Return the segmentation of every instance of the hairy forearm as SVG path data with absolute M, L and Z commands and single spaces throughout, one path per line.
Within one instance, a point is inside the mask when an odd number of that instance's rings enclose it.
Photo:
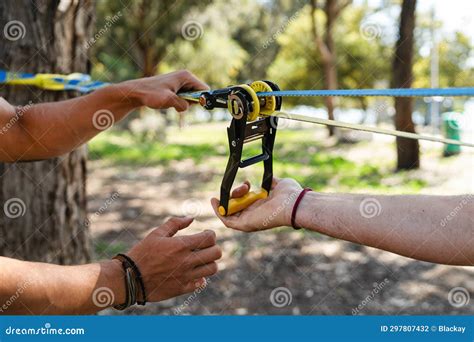
M 312 192 L 306 194 L 301 203 L 296 217 L 298 225 L 333 237 L 381 249 L 421 260 L 439 263 L 458 265 L 474 265 L 474 199 L 473 195 L 459 196 L 383 196 L 339 194 L 323 194 Z
M 78 266 L 64 266 L 20 261 L 8 258 L 0 257 L 0 314 L 87 314 L 96 312 L 111 304 L 123 303 L 125 301 L 123 272 L 119 261 L 108 261 Z M 109 299 L 113 299 L 113 303 Z
M 58 156 L 70 152 L 122 118 L 135 108 L 145 106 L 156 109 L 174 108 L 179 111 L 184 111 L 188 109 L 190 103 L 177 95 L 181 91 L 208 89 L 208 86 L 187 71 L 183 70 L 162 75 L 127 81 L 97 90 L 88 95 L 65 101 L 24 106 L 15 108 L 0 97 L 0 161 L 9 162 L 44 159 Z
M 34 160 L 50 158 L 64 154 L 73 150 L 116 122 L 120 120 L 132 110 L 140 105 L 139 101 L 127 87 L 127 84 L 119 84 L 103 88 L 88 95 L 64 101 L 24 106 L 15 108 L 15 112 L 0 116 L 1 126 L 10 128 L 1 131 L 2 139 L 0 153 L 0 160 L 11 162 L 22 160 Z

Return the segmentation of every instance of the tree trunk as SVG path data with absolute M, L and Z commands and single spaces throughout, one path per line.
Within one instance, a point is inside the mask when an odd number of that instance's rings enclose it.
M 336 62 L 336 52 L 333 37 L 333 32 L 334 22 L 337 15 L 336 4 L 336 0 L 326 0 L 325 8 L 326 16 L 326 21 L 325 44 L 329 53 L 326 58 L 323 58 L 325 87 L 329 90 L 334 90 L 338 88 Z M 328 119 L 334 120 L 334 112 L 335 106 L 333 97 L 326 97 L 325 100 L 328 113 Z M 335 132 L 333 126 L 328 126 L 329 135 L 333 136 Z
M 395 49 L 395 53 L 393 61 L 393 70 L 392 87 L 397 88 L 411 88 L 413 77 L 412 72 L 414 39 L 415 17 L 416 0 L 403 0 L 400 21 L 399 37 Z M 419 144 L 417 140 L 402 138 L 397 138 L 397 170 L 406 169 L 414 169 L 419 168 L 420 164 L 419 155 Z M 394 99 L 396 112 L 395 117 L 395 129 L 410 132 L 415 132 L 415 127 L 412 120 L 413 102 L 411 98 L 402 98 L 398 97 Z
M 82 146 L 71 153 L 51 160 L 25 163 L 0 163 L 0 204 L 3 210 L 0 220 L 0 255 L 23 259 L 64 264 L 81 263 L 89 260 L 88 225 L 86 214 L 86 147 Z M 0 2 L 0 19 L 1 27 L 14 21 L 20 35 L 16 35 L 14 39 L 6 39 L 5 34 L 0 36 L 0 67 L 12 71 L 38 73 L 57 73 L 88 72 L 88 61 L 85 49 L 86 42 L 91 36 L 93 27 L 94 7 L 91 1 L 81 0 L 69 3 L 56 1 L 7 0 Z M 14 105 L 62 100 L 71 97 L 72 93 L 58 92 L 54 93 L 34 88 L 6 86 L 0 89 L 0 95 Z
M 333 36 L 333 31 L 335 22 L 340 13 L 351 1 L 339 2 L 336 0 L 326 0 L 324 7 L 324 11 L 326 16 L 326 22 L 324 35 L 324 39 L 320 37 L 317 21 L 317 0 L 312 0 L 311 3 L 312 9 L 311 13 L 312 19 L 313 32 L 316 46 L 321 55 L 321 61 L 323 65 L 323 72 L 325 89 L 332 90 L 336 90 L 338 87 L 336 62 L 337 56 Z M 334 114 L 335 106 L 333 97 L 325 97 L 325 101 L 328 113 L 328 119 L 334 120 Z M 330 136 L 334 135 L 336 129 L 332 126 L 327 126 Z

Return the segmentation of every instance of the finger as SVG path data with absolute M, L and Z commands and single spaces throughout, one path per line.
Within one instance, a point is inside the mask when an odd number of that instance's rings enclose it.
M 237 213 L 231 216 L 221 216 L 218 210 L 220 204 L 218 199 L 214 198 L 211 199 L 211 204 L 214 211 L 216 215 L 223 223 L 226 227 L 233 228 L 231 225 L 235 219 L 236 221 L 241 213 Z
M 193 252 L 193 253 L 190 257 L 190 264 L 194 266 L 202 265 L 210 263 L 221 258 L 222 256 L 222 252 L 219 246 L 218 247 L 217 245 L 212 247 Z
M 244 183 L 233 190 L 231 196 L 233 198 L 238 198 L 243 196 L 249 192 L 250 190 L 251 185 L 250 184 L 248 181 L 245 181 Z
M 238 212 L 231 215 L 233 216 L 222 216 L 219 212 L 218 208 L 220 207 L 220 201 L 216 198 L 211 198 L 211 205 L 216 215 L 225 223 L 226 220 L 231 217 L 238 217 L 240 214 L 240 212 Z
M 190 217 L 173 217 L 166 222 L 161 226 L 158 229 L 163 236 L 173 237 L 178 231 L 187 227 L 193 222 L 194 218 Z
M 203 249 L 214 246 L 216 243 L 216 233 L 211 230 L 207 230 L 200 233 L 181 237 L 190 250 Z
M 248 232 L 244 227 L 241 222 L 241 221 L 237 215 L 240 213 L 237 213 L 233 215 L 226 218 L 225 223 L 223 220 L 224 225 L 228 228 L 244 232 Z
M 189 109 L 189 102 L 182 98 L 174 94 L 171 104 L 178 112 L 183 112 Z
M 195 75 L 190 72 L 186 70 L 184 70 L 179 72 L 181 83 L 180 91 L 201 90 L 207 90 L 211 88 L 205 83 L 198 79 Z
M 194 105 L 198 105 L 199 103 L 198 101 L 194 101 L 186 100 L 188 103 L 188 105 L 189 107 Z
M 214 211 L 217 217 L 225 224 L 226 217 L 220 214 L 218 209 L 220 205 L 220 201 L 216 198 L 211 198 L 211 204 Z
M 189 282 L 184 286 L 183 287 L 181 292 L 182 294 L 192 292 L 199 288 L 205 288 L 207 285 L 206 279 L 205 278 L 201 278 L 199 279 L 195 279 Z
M 278 183 L 282 180 L 276 177 L 273 177 L 272 182 L 271 189 L 274 189 L 278 184 Z
M 218 199 L 216 198 L 211 198 L 211 205 L 215 212 L 218 217 L 222 217 L 221 216 L 218 211 L 218 208 L 220 204 Z
M 190 279 L 194 279 L 198 278 L 207 277 L 214 275 L 218 270 L 218 266 L 216 262 L 211 262 L 211 263 L 199 266 L 193 269 L 189 274 Z
M 233 215 L 225 217 L 220 215 L 218 211 L 219 202 L 216 198 L 212 198 L 211 200 L 211 204 L 216 215 L 222 222 L 227 228 L 230 228 L 235 230 L 247 232 L 239 223 L 242 220 L 239 220 L 240 213 L 237 213 Z

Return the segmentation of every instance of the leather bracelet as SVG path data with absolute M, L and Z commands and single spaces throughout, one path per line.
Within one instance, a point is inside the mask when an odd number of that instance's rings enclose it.
M 127 260 L 116 257 L 112 258 L 121 261 L 125 276 L 124 275 L 125 283 L 125 303 L 114 306 L 115 309 L 119 310 L 123 310 L 135 304 L 136 302 L 136 296 L 135 275 L 133 274 L 133 270 L 131 264 Z
M 296 215 L 298 207 L 305 194 L 310 191 L 312 191 L 312 189 L 310 188 L 304 188 L 300 193 L 297 199 L 296 200 L 292 210 L 291 219 L 291 224 L 294 229 L 297 230 L 301 229 L 301 227 L 297 227 L 296 224 L 295 219 L 296 221 Z
M 142 277 L 142 275 L 138 267 L 134 261 L 128 256 L 124 254 L 120 253 L 114 258 L 116 258 L 120 260 L 125 260 L 130 264 L 132 269 L 135 274 L 135 279 L 138 281 L 140 288 L 142 296 L 143 301 L 137 301 L 136 303 L 140 305 L 145 305 L 147 301 L 147 298 L 144 283 Z

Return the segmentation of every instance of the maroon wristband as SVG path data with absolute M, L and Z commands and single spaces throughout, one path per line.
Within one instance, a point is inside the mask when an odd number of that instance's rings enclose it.
M 293 207 L 291 217 L 291 224 L 294 229 L 301 229 L 301 227 L 297 227 L 295 222 L 297 210 L 300 203 L 306 193 L 313 190 L 310 188 L 304 188 L 299 195 Z

